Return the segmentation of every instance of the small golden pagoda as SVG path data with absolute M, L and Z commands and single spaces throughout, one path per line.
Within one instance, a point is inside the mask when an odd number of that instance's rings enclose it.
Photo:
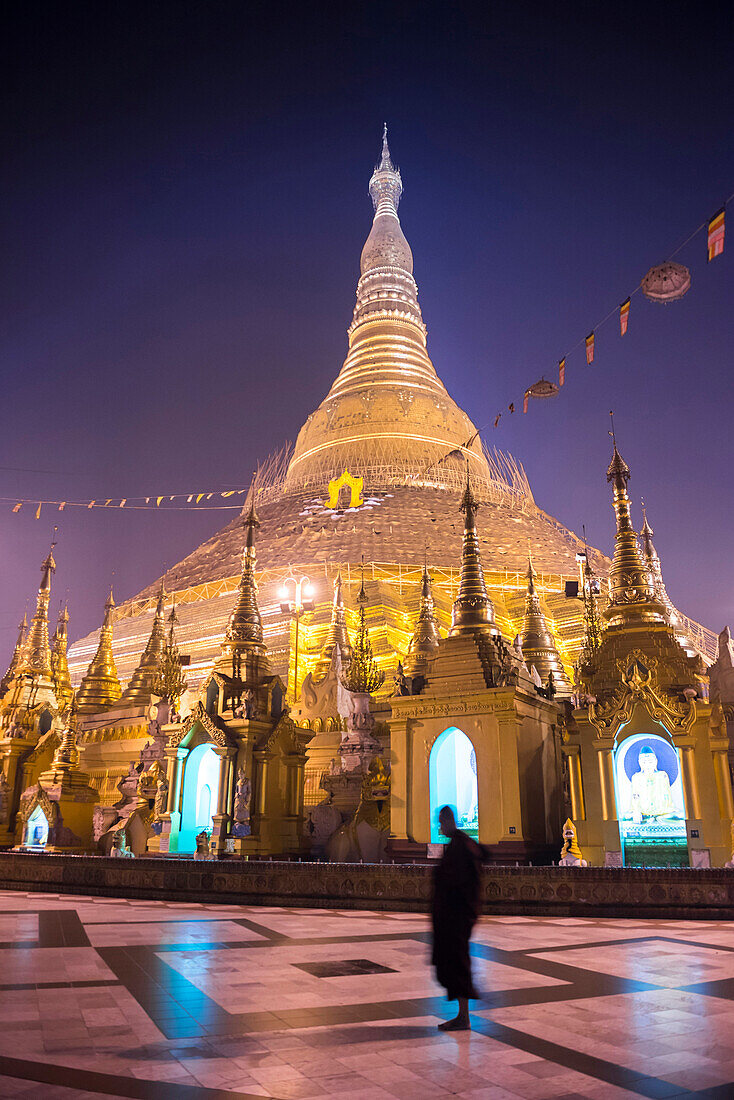
M 92 714 L 101 712 L 119 700 L 122 694 L 122 689 L 118 678 L 113 649 L 113 615 L 115 604 L 112 587 L 105 605 L 105 612 L 98 647 L 77 692 L 77 711 L 82 714 Z
M 146 706 L 150 703 L 155 681 L 160 671 L 166 642 L 164 621 L 165 601 L 165 588 L 161 580 L 153 624 L 148 641 L 139 663 L 121 697 L 122 702 Z
M 332 612 L 328 630 L 322 647 L 320 656 L 314 668 L 314 678 L 323 679 L 326 675 L 331 665 L 334 652 L 338 651 L 342 666 L 346 670 L 351 658 L 352 650 L 347 629 L 346 616 L 342 590 L 343 586 L 341 572 L 339 571 L 334 583 L 334 590 Z
M 99 792 L 89 783 L 89 777 L 79 766 L 80 756 L 76 741 L 76 706 L 74 699 L 64 715 L 60 739 L 49 767 L 22 793 L 16 824 L 16 845 L 21 848 L 41 848 L 49 852 L 81 853 L 93 850 L 92 819 L 95 806 L 99 800 Z
M 572 691 L 571 684 L 559 656 L 555 641 L 547 625 L 535 585 L 536 574 L 532 562 L 532 555 L 528 552 L 527 588 L 521 642 L 523 657 L 528 668 L 534 667 L 543 683 L 547 684 L 550 675 L 556 693 L 563 697 L 569 697 Z
M 642 539 L 647 549 L 641 552 L 632 523 L 627 485 L 631 474 L 615 444 L 606 479 L 613 484 L 616 525 L 615 550 L 609 582 L 610 594 L 599 645 L 586 651 L 577 669 L 579 705 L 568 720 L 563 749 L 570 793 L 571 816 L 576 823 L 580 843 L 591 864 L 647 866 L 722 866 L 729 856 L 730 821 L 734 815 L 726 726 L 709 702 L 707 669 L 700 655 L 684 647 L 676 632 L 656 578 L 648 534 Z
M 425 561 L 421 580 L 418 616 L 405 660 L 403 664 L 405 674 L 412 678 L 421 676 L 425 677 L 430 660 L 435 656 L 440 640 L 440 631 L 435 615 L 431 581 L 426 561 Z

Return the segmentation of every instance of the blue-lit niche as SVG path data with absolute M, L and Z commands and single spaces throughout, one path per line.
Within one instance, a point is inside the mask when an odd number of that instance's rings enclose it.
M 433 745 L 429 760 L 429 774 L 431 843 L 445 843 L 448 839 L 442 835 L 439 828 L 438 815 L 442 806 L 449 805 L 453 808 L 459 828 L 474 838 L 478 840 L 478 797 L 476 755 L 471 740 L 457 727 L 450 727 L 437 738 Z
M 621 741 L 615 751 L 615 775 L 616 797 L 624 864 L 628 866 L 687 866 L 689 862 L 687 841 L 686 814 L 680 764 L 677 749 L 664 737 L 653 734 L 637 734 Z

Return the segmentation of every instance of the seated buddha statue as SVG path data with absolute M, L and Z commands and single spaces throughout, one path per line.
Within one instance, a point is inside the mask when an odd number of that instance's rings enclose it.
M 665 771 L 659 770 L 657 757 L 653 749 L 645 745 L 639 752 L 639 770 L 631 776 L 631 814 L 633 822 L 639 824 L 646 818 L 660 819 L 674 816 L 675 810 L 669 777 Z

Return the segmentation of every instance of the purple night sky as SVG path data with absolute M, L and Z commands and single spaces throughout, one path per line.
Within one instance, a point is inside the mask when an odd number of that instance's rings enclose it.
M 366 188 L 387 119 L 393 156 L 403 173 L 402 225 L 411 246 L 432 361 L 455 400 L 482 427 L 543 374 L 555 380 L 556 362 L 734 191 L 731 9 L 702 3 L 553 5 L 521 3 L 271 4 L 181 0 L 174 4 L 15 3 L 5 28 L 1 186 L 3 191 L 1 497 L 103 498 L 246 486 L 256 461 L 290 438 L 324 396 L 344 357 L 362 246 L 373 216 Z M 734 205 L 726 251 L 708 266 L 703 232 L 676 257 L 691 267 L 693 287 L 684 301 L 665 307 L 633 297 L 628 336 L 621 340 L 615 316 L 598 332 L 596 362 L 587 369 L 581 346 L 569 358 L 561 397 L 509 418 L 484 436 L 524 462 L 538 505 L 609 553 L 614 521 L 604 474 L 609 460 L 608 409 L 614 408 L 619 448 L 631 467 L 635 521 L 644 495 L 670 596 L 681 610 L 715 630 L 734 621 L 731 561 L 734 544 L 731 343 L 734 327 Z M 0 664 L 5 668 L 24 607 L 31 609 L 53 525 L 60 527 L 51 614 L 68 594 L 71 640 L 97 626 L 113 569 L 117 601 L 128 598 L 230 519 L 232 512 L 44 511 L 38 522 L 30 505 L 15 515 L 0 503 L 3 569 L 0 578 Z

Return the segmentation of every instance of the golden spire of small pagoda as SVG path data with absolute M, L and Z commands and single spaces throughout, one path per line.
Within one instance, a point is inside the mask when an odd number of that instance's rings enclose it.
M 495 623 L 493 604 L 488 594 L 481 562 L 476 525 L 476 515 L 479 505 L 471 491 L 468 464 L 466 486 L 461 500 L 460 511 L 465 515 L 465 526 L 462 545 L 461 573 L 458 596 L 453 605 L 450 636 L 471 633 L 487 633 L 499 635 L 500 631 Z
M 165 647 L 160 671 L 153 684 L 153 692 L 175 705 L 187 689 L 187 681 L 182 670 L 181 658 L 175 636 L 175 628 L 179 621 L 176 611 L 175 597 L 168 619 L 169 627 L 168 638 Z
M 56 780 L 60 779 L 64 773 L 74 769 L 79 765 L 80 755 L 76 741 L 77 709 L 76 697 L 72 692 L 72 697 L 68 711 L 64 718 L 64 729 L 62 733 L 61 740 L 55 752 L 49 772 L 53 772 Z
M 356 694 L 371 694 L 381 687 L 385 678 L 385 672 L 379 669 L 374 658 L 366 621 L 365 609 L 368 599 L 364 584 L 364 559 L 363 557 L 361 583 L 357 599 L 359 606 L 359 625 L 348 671 L 343 678 L 343 682 L 347 689 Z
M 156 608 L 151 633 L 140 661 L 127 687 L 121 697 L 123 701 L 146 705 L 150 703 L 155 681 L 161 669 L 166 641 L 164 615 L 166 594 L 163 579 L 161 579 Z
M 660 558 L 653 542 L 654 531 L 648 522 L 644 500 L 642 500 L 643 524 L 640 534 L 642 545 L 643 558 L 652 577 L 655 590 L 658 599 L 666 609 L 668 617 L 677 617 L 677 612 L 669 597 L 664 583 Z
M 24 648 L 27 629 L 27 615 L 25 612 L 20 623 L 18 636 L 9 667 L 0 682 L 0 699 L 5 694 L 22 665 Z
M 341 571 L 339 571 L 334 582 L 333 601 L 330 624 L 321 651 L 319 659 L 315 667 L 314 674 L 317 679 L 321 679 L 328 673 L 335 650 L 339 651 L 344 671 L 351 658 L 352 650 L 347 627 L 345 607 L 343 600 Z
M 632 525 L 627 487 L 630 476 L 629 468 L 622 458 L 617 448 L 612 419 L 613 455 L 607 473 L 607 481 L 614 486 L 613 504 L 617 528 L 614 553 L 609 579 L 610 603 L 603 614 L 608 626 L 617 626 L 636 622 L 661 623 L 665 621 L 665 609 L 657 598 L 653 581 L 641 554 L 636 533 Z
M 427 566 L 427 559 L 425 555 L 420 591 L 419 609 L 415 627 L 403 665 L 405 673 L 411 676 L 425 675 L 429 662 L 437 651 L 440 639 L 438 623 L 435 617 L 431 580 Z
M 52 665 L 55 693 L 60 709 L 65 709 L 71 702 L 73 694 L 73 689 L 70 678 L 67 655 L 69 614 L 67 604 L 59 612 L 57 624 L 52 640 Z
M 247 532 L 243 557 L 242 572 L 235 605 L 230 615 L 221 648 L 222 656 L 216 664 L 224 671 L 229 665 L 229 673 L 236 678 L 241 678 L 243 661 L 246 667 L 246 679 L 251 679 L 253 675 L 267 674 L 269 667 L 266 645 L 264 641 L 262 619 L 257 600 L 257 585 L 255 577 L 255 534 L 260 525 L 255 506 L 255 495 L 253 491 L 250 507 L 243 524 Z
M 523 656 L 528 669 L 533 665 L 544 684 L 552 672 L 556 692 L 562 695 L 570 695 L 572 690 L 570 682 L 559 656 L 555 641 L 548 627 L 535 586 L 536 574 L 533 565 L 530 546 L 528 543 L 528 557 L 527 584 L 521 641 Z
M 115 604 L 112 587 L 105 605 L 105 613 L 97 650 L 79 687 L 76 697 L 76 707 L 81 714 L 89 714 L 98 712 L 110 706 L 119 700 L 122 694 L 122 689 L 119 681 L 114 657 L 112 641 L 113 633 L 113 615 Z
M 50 680 L 52 673 L 48 626 L 48 611 L 51 588 L 51 577 L 56 568 L 53 552 L 56 543 L 55 536 L 49 552 L 41 567 L 42 578 L 37 597 L 36 611 L 31 622 L 23 653 L 22 671 L 31 676 L 42 676 Z

